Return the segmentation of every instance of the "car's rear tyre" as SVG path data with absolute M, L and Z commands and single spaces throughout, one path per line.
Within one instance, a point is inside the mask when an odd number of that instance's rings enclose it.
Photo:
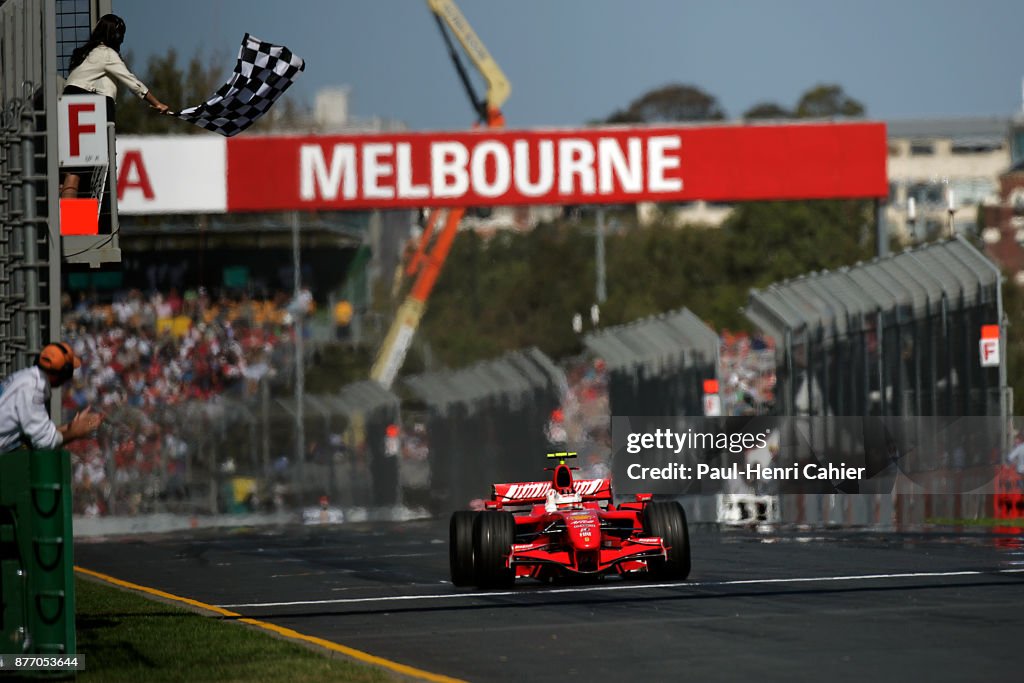
M 473 530 L 473 546 L 475 555 L 476 583 L 482 588 L 499 588 L 514 585 L 515 571 L 505 565 L 515 538 L 515 522 L 512 514 L 499 511 L 485 511 L 478 514 Z
M 473 537 L 474 522 L 479 513 L 468 511 L 457 511 L 452 514 L 450 522 L 450 536 L 449 549 L 451 578 L 453 585 L 461 587 L 473 585 L 476 579 L 475 572 Z
M 648 567 L 655 578 L 669 580 L 680 580 L 688 578 L 691 568 L 691 557 L 687 523 L 684 510 L 678 502 L 649 502 L 644 508 L 642 518 L 645 535 L 661 537 L 667 549 L 667 559 L 648 560 Z

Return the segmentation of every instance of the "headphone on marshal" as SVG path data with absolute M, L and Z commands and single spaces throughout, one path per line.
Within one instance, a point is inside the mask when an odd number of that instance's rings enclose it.
M 43 370 L 57 376 L 62 384 L 71 378 L 76 367 L 80 366 L 80 362 L 69 345 L 63 341 L 46 345 L 36 357 L 35 364 Z

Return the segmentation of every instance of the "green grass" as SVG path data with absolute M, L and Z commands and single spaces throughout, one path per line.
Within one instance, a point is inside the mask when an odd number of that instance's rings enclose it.
M 78 652 L 85 655 L 87 669 L 77 676 L 78 683 L 201 681 L 252 683 L 287 681 L 320 682 L 373 682 L 395 680 L 390 672 L 317 652 L 310 648 L 280 639 L 251 627 L 216 617 L 208 617 L 127 591 L 79 578 L 76 583 Z
M 987 518 L 973 519 L 933 518 L 928 518 L 925 523 L 946 526 L 996 527 L 1024 528 L 1024 518 L 1004 519 Z

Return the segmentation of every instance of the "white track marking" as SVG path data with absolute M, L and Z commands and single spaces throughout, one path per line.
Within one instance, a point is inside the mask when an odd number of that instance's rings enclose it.
M 357 603 L 484 598 L 519 595 L 543 595 L 631 590 L 636 591 L 663 588 L 689 588 L 800 583 L 816 583 L 918 578 L 934 578 L 1012 574 L 1024 573 L 1024 569 L 997 569 L 988 571 L 919 572 L 859 575 L 732 580 L 726 581 L 680 582 L 645 584 L 633 584 L 547 589 L 532 592 L 520 591 L 484 591 L 467 593 L 381 596 L 356 598 L 303 601 L 225 604 L 217 606 L 224 608 L 249 608 L 353 604 Z

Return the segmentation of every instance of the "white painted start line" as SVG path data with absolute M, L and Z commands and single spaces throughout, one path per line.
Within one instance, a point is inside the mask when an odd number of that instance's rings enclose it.
M 975 570 L 942 572 L 920 572 L 855 575 L 710 581 L 633 584 L 544 589 L 543 595 L 616 591 L 638 591 L 662 588 L 689 588 L 798 583 L 815 583 L 869 581 L 893 579 L 934 578 L 999 575 L 1024 573 L 1024 568 L 1014 569 Z M 444 594 L 375 596 L 371 597 L 302 601 L 224 604 L 218 606 L 224 608 L 248 608 L 350 604 L 361 603 L 434 600 L 448 600 L 474 598 L 478 599 L 505 596 L 540 594 L 509 590 L 511 591 L 487 591 Z

